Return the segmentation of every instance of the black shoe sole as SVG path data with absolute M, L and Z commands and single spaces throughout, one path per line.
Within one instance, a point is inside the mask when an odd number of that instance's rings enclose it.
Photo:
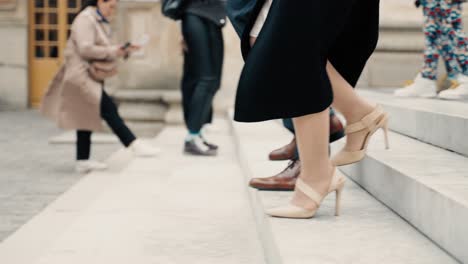
M 184 150 L 183 153 L 187 155 L 195 156 L 206 157 L 214 157 L 218 155 L 218 153 L 217 152 L 212 154 L 206 154 L 192 151 L 186 150 Z
M 275 191 L 286 192 L 290 192 L 294 191 L 294 189 L 290 189 L 278 188 L 264 188 L 256 187 L 249 185 L 249 187 L 256 189 L 260 191 Z

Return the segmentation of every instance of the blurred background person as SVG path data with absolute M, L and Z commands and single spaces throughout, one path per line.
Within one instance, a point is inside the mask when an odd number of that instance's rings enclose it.
M 41 109 L 42 113 L 56 121 L 61 128 L 77 130 L 77 161 L 76 170 L 81 173 L 85 173 L 95 170 L 102 170 L 108 168 L 105 163 L 90 160 L 91 136 L 93 131 L 102 130 L 102 117 L 118 137 L 125 147 L 129 147 L 136 156 L 146 157 L 155 155 L 160 151 L 143 143 L 135 137 L 119 115 L 116 105 L 104 89 L 105 79 L 117 73 L 117 62 L 118 58 L 128 57 L 132 52 L 140 48 L 132 44 L 120 45 L 113 45 L 111 39 L 111 29 L 109 23 L 116 11 L 118 0 L 95 0 L 87 2 L 83 9 L 76 17 L 71 27 L 71 34 L 66 46 L 64 63 L 52 81 L 44 97 Z
M 401 97 L 424 97 L 429 98 L 437 96 L 437 69 L 439 58 L 443 58 L 447 71 L 447 78 L 452 84 L 449 89 L 439 93 L 439 98 L 455 100 L 468 98 L 468 60 L 467 39 L 463 30 L 462 11 L 462 4 L 466 0 L 419 0 L 415 2 L 417 7 L 421 6 L 423 10 L 424 20 L 425 47 L 423 68 L 416 78 L 406 87 L 395 91 L 395 95 Z
M 184 58 L 183 77 L 181 85 L 183 105 L 184 118 L 188 133 L 185 140 L 184 153 L 193 155 L 212 156 L 217 155 L 218 146 L 208 142 L 202 133 L 202 128 L 207 124 L 212 123 L 213 113 L 213 100 L 220 87 L 224 53 L 224 47 L 222 29 L 226 23 L 225 1 L 219 0 L 187 0 L 184 4 L 182 19 L 182 28 L 184 52 Z

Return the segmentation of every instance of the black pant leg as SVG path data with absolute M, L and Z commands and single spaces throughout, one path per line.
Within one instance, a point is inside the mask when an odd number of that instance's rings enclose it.
M 192 64 L 194 63 L 192 53 L 185 51 L 184 52 L 183 77 L 181 83 L 182 101 L 184 120 L 188 130 L 189 108 L 195 88 L 197 81 L 196 77 L 196 73 L 194 72 L 195 68 Z
M 89 160 L 90 156 L 91 144 L 91 137 L 92 133 L 93 132 L 89 131 L 78 130 L 76 134 L 77 136 L 77 142 L 76 140 L 77 147 L 77 151 L 76 156 L 77 154 L 77 160 Z
M 185 57 L 191 59 L 190 70 L 194 77 L 195 83 L 190 90 L 192 96 L 184 106 L 187 117 L 187 126 L 190 132 L 197 133 L 201 130 L 202 126 L 210 119 L 210 114 L 212 110 L 212 104 L 214 96 L 220 85 L 220 80 L 217 71 L 212 59 L 213 53 L 211 49 L 213 39 L 210 33 L 210 26 L 214 23 L 197 16 L 188 14 L 183 19 L 182 26 L 183 35 L 188 47 L 188 56 Z
M 120 116 L 118 112 L 117 108 L 115 104 L 108 94 L 103 90 L 103 93 L 101 103 L 101 116 L 107 123 L 112 130 L 117 136 L 120 140 L 124 146 L 129 147 L 136 138 L 134 134 L 131 131 L 125 124 L 123 120 Z
M 221 85 L 223 67 L 224 59 L 224 41 L 222 32 L 222 28 L 212 23 L 209 26 L 211 41 L 211 45 L 210 49 L 212 50 L 212 63 L 218 79 L 220 82 L 216 90 L 217 91 L 220 89 Z M 212 123 L 214 111 L 213 104 L 210 109 L 210 113 L 207 115 L 207 119 L 205 120 L 204 124 Z

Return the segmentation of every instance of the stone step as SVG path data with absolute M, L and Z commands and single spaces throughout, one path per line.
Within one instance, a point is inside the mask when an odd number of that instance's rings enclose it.
M 446 150 L 441 149 L 411 138 L 391 132 L 390 137 L 391 150 L 384 150 L 383 136 L 379 133 L 372 138 L 367 155 L 364 160 L 356 164 L 344 166 L 340 169 L 371 194 L 460 261 L 464 263 L 468 263 L 468 158 Z M 339 150 L 344 144 L 344 140 L 333 144 L 333 152 Z M 395 123 L 402 122 L 394 117 Z M 445 125 L 441 120 L 440 127 Z M 423 129 L 422 125 L 419 129 Z
M 171 90 L 149 89 L 121 89 L 123 90 L 118 90 L 113 93 L 113 97 L 120 102 L 161 102 L 169 104 L 176 103 L 180 103 L 181 101 L 180 91 L 176 90 Z
M 390 128 L 397 132 L 433 145 L 468 156 L 468 141 L 467 137 L 468 125 L 468 102 L 445 101 L 436 99 L 400 98 L 395 97 L 390 93 L 383 91 L 379 91 L 359 90 L 360 94 L 382 105 L 391 115 Z
M 421 57 L 421 53 L 424 47 L 424 36 L 420 27 L 418 31 L 402 31 L 386 30 L 382 30 L 379 37 L 379 42 L 375 52 L 385 52 L 408 53 L 415 53 Z
M 182 155 L 182 148 L 186 131 L 182 126 L 169 126 L 151 143 L 162 148 L 165 153 L 158 158 L 133 159 L 109 180 L 103 189 L 88 183 L 87 188 L 95 189 L 98 194 L 93 197 L 80 197 L 93 202 L 79 208 L 69 208 L 70 204 L 64 202 L 60 208 L 62 213 L 73 212 L 70 223 L 61 227 L 59 219 L 51 219 L 51 208 L 47 208 L 39 217 L 50 219 L 49 225 L 43 221 L 41 225 L 36 225 L 34 219 L 20 238 L 14 235 L 0 245 L 0 263 L 17 264 L 63 264 L 102 263 L 125 264 L 131 263 L 146 264 L 154 263 L 255 264 L 265 263 L 254 222 L 245 192 L 242 173 L 237 161 L 231 136 L 226 120 L 217 120 L 218 132 L 209 134 L 210 139 L 221 145 L 219 157 L 205 158 Z M 45 245 L 36 245 L 54 228 L 57 223 L 63 230 Z M 75 201 L 79 201 L 80 195 L 87 195 L 90 191 L 77 186 L 74 191 L 76 195 Z M 26 259 L 21 255 L 29 255 L 29 248 L 41 247 L 34 255 Z M 93 174 L 87 180 L 95 181 Z M 14 245 L 9 241 L 18 241 Z
M 153 138 L 159 134 L 165 127 L 168 124 L 161 122 L 145 122 L 131 121 L 125 122 L 128 126 L 137 137 L 146 138 Z
M 458 263 L 454 259 L 405 221 L 349 179 L 346 188 L 343 203 L 342 214 L 339 218 L 334 216 L 334 197 L 327 197 L 315 218 L 308 220 L 298 220 L 271 218 L 265 216 L 264 209 L 288 203 L 292 192 L 277 192 L 259 191 L 252 189 L 248 190 L 264 248 L 268 263 L 304 264 L 315 263 L 390 263 L 422 263 Z M 273 175 L 286 167 L 286 163 L 280 162 L 272 162 L 267 160 L 267 152 L 290 141 L 291 135 L 275 121 L 259 123 L 247 124 L 232 122 L 233 132 L 238 149 L 238 153 L 246 178 L 246 184 L 251 177 L 260 177 Z
M 123 102 L 119 104 L 119 112 L 124 119 L 129 121 L 150 122 L 164 122 L 165 118 L 168 108 L 166 105 L 159 103 L 135 103 Z
M 24 225 L 9 237 L 0 243 L 0 263 L 19 264 L 29 264 L 36 263 L 36 260 L 71 226 L 77 221 L 82 212 L 89 208 L 108 187 L 120 179 L 116 176 L 124 167 L 128 165 L 132 155 L 127 151 L 121 150 L 111 156 L 107 161 L 111 169 L 105 172 L 96 172 L 90 173 L 57 199 L 41 212 Z
M 124 119 L 136 123 L 146 123 L 150 124 L 161 123 L 173 124 L 177 125 L 183 123 L 180 91 L 176 90 L 141 89 L 128 89 L 126 90 L 118 90 L 113 93 L 113 96 L 119 105 L 119 111 Z M 144 135 L 150 134 L 155 130 L 153 129 L 143 131 Z

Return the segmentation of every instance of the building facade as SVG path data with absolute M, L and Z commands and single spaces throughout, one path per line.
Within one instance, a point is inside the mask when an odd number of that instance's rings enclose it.
M 63 59 L 62 51 L 65 45 L 69 30 L 69 26 L 75 14 L 79 11 L 84 0 L 0 0 L 0 35 L 3 41 L 0 42 L 0 104 L 2 108 L 21 109 L 38 106 L 49 81 L 58 68 Z M 138 40 L 143 34 L 147 34 L 151 37 L 148 45 L 126 62 L 122 63 L 118 77 L 110 81 L 108 89 L 114 92 L 121 90 L 129 91 L 134 90 L 142 91 L 149 90 L 178 91 L 183 61 L 180 42 L 181 41 L 180 24 L 162 16 L 160 10 L 160 4 L 158 0 L 120 0 L 118 15 L 113 24 L 116 41 L 121 43 Z M 224 70 L 223 88 L 217 99 L 217 105 L 224 108 L 232 104 L 235 86 L 243 63 L 239 49 L 239 42 L 232 28 L 229 26 L 224 29 L 224 34 L 226 46 L 226 56 Z
M 83 0 L 0 0 L 0 109 L 23 109 L 38 106 L 48 83 L 63 59 L 62 53 L 69 31 L 69 26 L 75 14 L 80 10 Z M 151 95 L 154 101 L 169 101 L 157 107 L 162 112 L 169 110 L 167 105 L 176 105 L 181 100 L 177 96 L 181 74 L 182 65 L 180 24 L 161 16 L 159 0 L 120 0 L 118 16 L 113 24 L 116 40 L 122 43 L 138 39 L 142 35 L 147 33 L 150 37 L 149 44 L 140 52 L 134 55 L 129 61 L 122 63 L 119 76 L 110 81 L 108 89 L 118 97 L 122 94 L 123 101 L 128 100 L 136 103 L 128 105 L 127 112 L 136 119 L 145 119 L 140 117 L 148 108 L 137 109 Z M 382 1 L 382 23 L 381 38 L 377 52 L 371 59 L 360 83 L 361 86 L 378 87 L 400 86 L 406 79 L 412 79 L 418 71 L 422 61 L 421 53 L 424 43 L 421 27 L 422 19 L 421 11 L 414 8 L 412 1 L 404 0 Z M 226 50 L 222 88 L 216 99 L 216 108 L 225 109 L 233 105 L 236 86 L 243 63 L 239 48 L 239 39 L 229 24 L 224 30 Z

